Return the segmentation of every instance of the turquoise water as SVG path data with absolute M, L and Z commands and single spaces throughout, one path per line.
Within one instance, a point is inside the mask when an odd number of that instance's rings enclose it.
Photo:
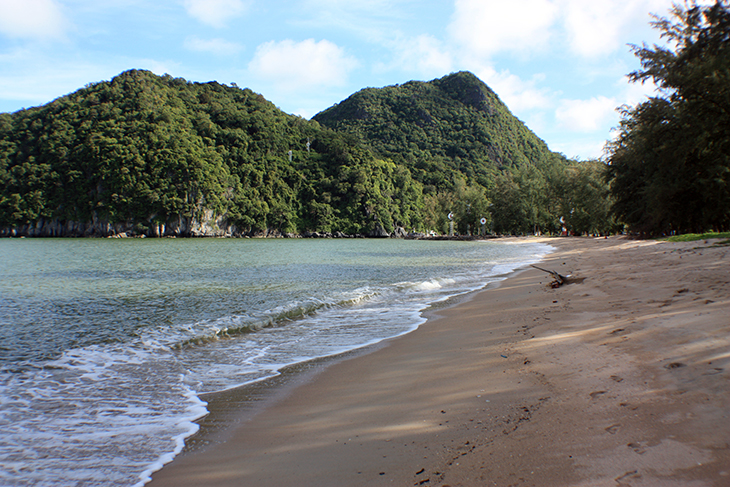
M 430 304 L 484 287 L 515 269 L 538 261 L 551 247 L 536 243 L 375 240 L 123 239 L 0 239 L 0 485 L 142 485 L 150 473 L 175 456 L 198 426 L 193 422 L 207 412 L 200 395 L 271 377 L 284 366 L 353 349 L 411 331 L 424 321 L 420 313 Z

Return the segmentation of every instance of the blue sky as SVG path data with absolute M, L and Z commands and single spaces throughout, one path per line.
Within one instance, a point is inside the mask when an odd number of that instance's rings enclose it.
M 671 0 L 243 0 L 0 0 L 0 112 L 10 112 L 48 102 L 96 81 L 108 80 L 125 70 L 137 68 L 203 82 L 211 80 L 253 89 L 287 112 L 308 118 L 363 88 L 399 84 L 412 80 L 429 80 L 467 69 L 487 83 L 517 116 L 554 150 L 581 159 L 600 157 L 619 119 L 616 108 L 624 104 L 635 104 L 654 91 L 652 86 L 627 83 L 626 74 L 640 67 L 627 44 L 659 43 L 658 33 L 649 26 L 651 12 L 668 17 Z

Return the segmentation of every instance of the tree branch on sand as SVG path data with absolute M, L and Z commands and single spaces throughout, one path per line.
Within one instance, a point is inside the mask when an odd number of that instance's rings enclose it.
M 544 269 L 534 265 L 530 266 L 542 271 L 551 274 L 555 280 L 551 284 L 551 288 L 555 288 L 559 287 L 567 282 L 567 278 L 561 275 L 555 271 L 551 270 Z

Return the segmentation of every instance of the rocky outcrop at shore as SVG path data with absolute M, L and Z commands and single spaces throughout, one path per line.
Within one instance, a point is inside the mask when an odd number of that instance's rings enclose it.
M 145 224 L 132 222 L 112 222 L 94 217 L 91 221 L 83 222 L 67 220 L 41 218 L 36 222 L 16 227 L 0 229 L 0 237 L 144 237 L 219 237 L 240 235 L 240 231 L 233 225 L 228 225 L 225 217 L 215 217 L 210 211 L 205 211 L 200 221 L 194 218 L 179 216 L 164 223 L 151 221 Z
M 144 224 L 128 222 L 112 222 L 95 218 L 90 222 L 67 221 L 56 219 L 41 219 L 34 223 L 10 228 L 0 228 L 0 237 L 10 238 L 14 237 L 63 238 L 125 238 L 164 237 L 242 237 L 265 238 L 421 238 L 426 235 L 419 233 L 408 233 L 401 227 L 397 227 L 391 234 L 382 228 L 379 224 L 368 234 L 346 234 L 340 231 L 326 232 L 283 233 L 275 229 L 268 229 L 264 231 L 246 231 L 229 224 L 224 216 L 216 217 L 210 212 L 205 212 L 203 219 L 199 221 L 194 218 L 180 216 L 165 223 L 150 223 Z

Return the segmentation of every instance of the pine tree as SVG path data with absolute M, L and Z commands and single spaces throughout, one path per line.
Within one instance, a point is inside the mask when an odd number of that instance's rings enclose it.
M 641 61 L 642 69 L 630 73 L 629 78 L 634 82 L 653 81 L 660 94 L 632 108 L 623 107 L 618 137 L 611 144 L 609 179 L 615 203 L 613 210 L 632 230 L 651 234 L 697 232 L 709 230 L 726 230 L 730 228 L 730 7 L 727 0 L 717 0 L 713 6 L 702 6 L 693 1 L 684 5 L 674 5 L 669 19 L 656 17 L 652 24 L 668 42 L 668 47 L 633 46 L 634 53 Z

